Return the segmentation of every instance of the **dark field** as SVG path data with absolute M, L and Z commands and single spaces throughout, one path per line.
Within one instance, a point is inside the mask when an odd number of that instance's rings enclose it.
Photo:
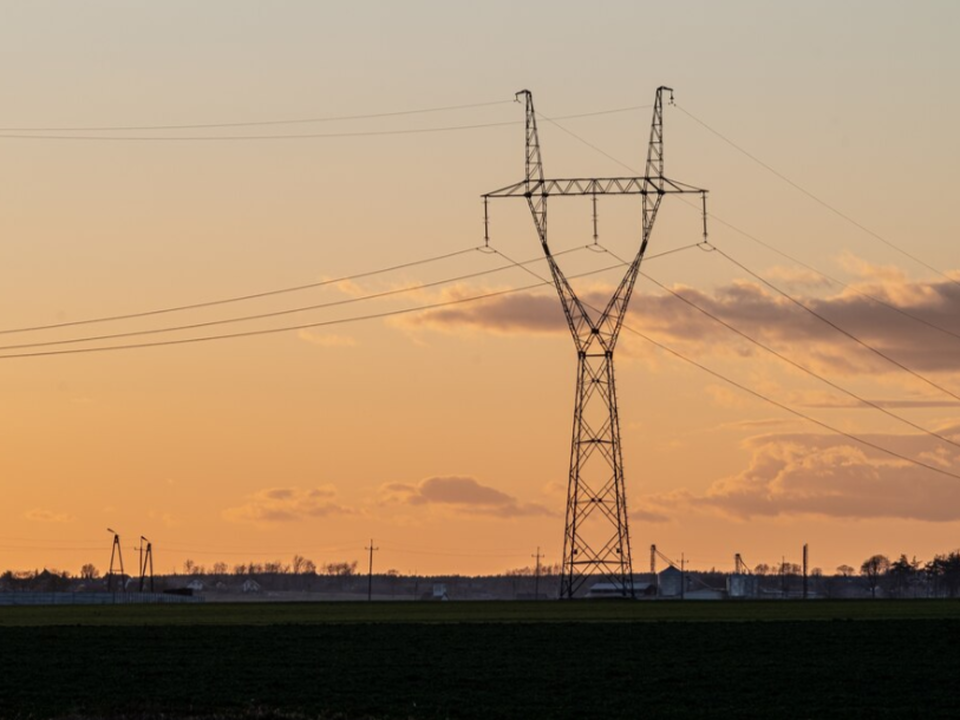
M 169 718 L 183 717 L 466 718 L 749 717 L 958 717 L 957 680 L 960 675 L 960 602 L 608 603 L 515 603 L 235 605 L 3 608 L 0 612 L 0 717 Z

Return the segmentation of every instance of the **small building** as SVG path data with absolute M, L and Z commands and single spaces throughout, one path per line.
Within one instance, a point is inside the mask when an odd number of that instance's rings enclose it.
M 244 593 L 258 593 L 261 591 L 261 587 L 259 583 L 252 579 L 248 579 L 242 584 L 241 591 Z

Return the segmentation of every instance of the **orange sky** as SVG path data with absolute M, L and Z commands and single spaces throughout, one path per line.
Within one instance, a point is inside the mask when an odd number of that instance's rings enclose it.
M 960 340 L 863 298 L 865 292 L 957 334 L 957 221 L 953 206 L 960 57 L 950 34 L 960 10 L 944 3 L 727 3 L 641 9 L 634 3 L 485 3 L 483 12 L 450 3 L 273 6 L 220 0 L 132 9 L 121 2 L 13 6 L 0 32 L 4 108 L 0 134 L 0 330 L 147 311 L 336 278 L 475 247 L 483 241 L 480 194 L 522 179 L 523 107 L 509 102 L 520 88 L 532 89 L 540 113 L 553 118 L 650 104 L 657 85 L 673 85 L 679 106 L 666 111 L 666 173 L 710 190 L 711 242 L 861 338 L 952 392 L 960 394 Z M 179 313 L 49 331 L 0 335 L 0 568 L 107 566 L 112 526 L 130 551 L 141 533 L 154 541 L 158 568 L 310 557 L 318 563 L 358 559 L 371 536 L 379 547 L 378 566 L 407 572 L 484 573 L 527 565 L 539 545 L 552 563 L 560 560 L 576 355 L 549 287 L 438 311 L 228 340 L 139 350 L 11 359 L 9 346 L 204 322 L 348 299 L 497 268 L 498 256 L 467 252 L 446 260 L 297 293 Z M 929 557 L 957 548 L 960 481 L 892 459 L 765 403 L 625 332 L 616 359 L 635 568 L 644 569 L 650 543 L 698 568 L 729 568 L 737 551 L 751 564 L 798 559 L 807 541 L 813 566 L 857 565 L 871 553 Z M 691 249 L 643 265 L 651 277 L 806 367 L 926 429 L 960 442 L 959 401 L 879 359 L 775 295 L 722 256 Z M 959 449 L 851 399 L 750 344 L 641 279 L 626 323 L 713 370 L 845 432 L 960 475 Z M 611 176 L 642 166 L 650 119 L 648 108 L 565 120 L 540 125 L 547 176 Z M 516 268 L 381 299 L 144 339 L 178 338 L 343 319 L 531 284 L 533 277 Z M 602 268 L 611 257 L 578 248 L 592 241 L 590 202 L 571 200 L 551 204 L 551 244 L 570 274 Z M 217 129 L 25 132 L 17 129 L 226 123 L 352 116 L 500 101 L 483 107 L 361 120 Z M 527 261 L 540 251 L 523 201 L 491 206 L 491 243 L 509 257 Z M 23 139 L 25 134 L 146 137 L 364 133 L 484 124 L 472 130 L 260 141 Z M 622 256 L 636 250 L 637 202 L 607 198 L 600 203 L 600 242 Z M 699 241 L 698 212 L 669 198 L 661 210 L 649 255 Z M 708 132 L 684 109 L 876 235 L 843 219 Z M 619 279 L 609 271 L 578 281 L 580 292 L 601 299 Z M 742 231 L 848 284 L 841 288 L 742 235 Z M 884 240 L 918 257 L 950 279 L 908 259 Z

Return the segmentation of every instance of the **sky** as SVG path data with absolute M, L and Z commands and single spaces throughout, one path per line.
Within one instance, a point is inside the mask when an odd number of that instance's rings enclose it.
M 482 194 L 522 180 L 524 141 L 519 89 L 533 92 L 547 177 L 642 175 L 654 92 L 663 84 L 676 90 L 664 116 L 666 176 L 709 190 L 711 253 L 702 249 L 699 209 L 670 197 L 662 205 L 615 361 L 635 570 L 646 570 L 650 545 L 696 569 L 731 569 L 736 552 L 750 565 L 800 561 L 803 543 L 825 573 L 877 553 L 926 559 L 958 547 L 960 476 L 960 269 L 954 171 L 960 163 L 960 51 L 951 34 L 960 21 L 956 2 L 829 2 L 525 2 L 107 2 L 0 3 L 0 236 L 0 569 L 107 567 L 114 528 L 130 558 L 141 534 L 153 542 L 158 570 L 308 557 L 318 564 L 362 559 L 372 538 L 379 570 L 442 574 L 494 573 L 561 558 L 576 358 L 554 291 L 548 285 L 437 309 L 354 320 L 538 283 L 515 264 L 542 256 L 525 203 L 501 199 L 490 206 L 491 253 L 484 253 Z M 601 303 L 620 279 L 612 254 L 594 251 L 590 200 L 557 197 L 550 204 L 550 246 L 584 295 Z M 630 257 L 638 248 L 639 202 L 635 197 L 599 201 L 599 248 Z M 193 305 L 328 281 L 320 287 L 186 310 L 27 332 L 15 330 Z M 41 352 L 186 339 L 306 325 L 310 327 L 218 340 L 101 352 L 14 357 Z M 317 305 L 323 308 L 164 333 L 55 345 L 41 344 L 215 322 Z M 684 303 L 671 290 L 795 364 L 791 365 Z

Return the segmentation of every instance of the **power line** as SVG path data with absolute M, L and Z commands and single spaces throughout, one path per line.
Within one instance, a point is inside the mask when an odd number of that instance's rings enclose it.
M 257 336 L 299 330 L 331 326 L 355 322 L 392 317 L 477 301 L 483 300 L 532 289 L 538 287 L 541 283 L 523 287 L 491 292 L 479 295 L 406 308 L 346 318 L 265 329 L 190 338 L 131 344 L 27 353 L 20 353 L 0 355 L 0 360 L 20 358 L 53 356 L 135 349 L 178 345 Z M 588 272 L 575 277 L 597 274 L 621 266 L 617 265 Z
M 0 132 L 79 132 L 112 131 L 171 130 L 269 126 L 321 123 L 404 116 L 470 109 L 508 104 L 514 104 L 514 100 L 495 101 L 398 111 L 380 112 L 376 113 L 317 117 L 297 119 L 256 121 L 182 124 L 99 126 L 0 127 Z
M 714 251 L 717 252 L 733 264 L 779 294 L 790 302 L 871 352 L 923 382 L 959 401 L 960 396 L 945 388 L 864 341 L 795 298 L 730 256 L 719 248 L 714 247 Z
M 284 140 L 363 137 L 410 135 L 460 131 L 519 125 L 520 121 L 495 122 L 431 127 L 326 133 L 285 134 L 281 135 L 250 135 L 164 136 L 129 136 L 65 135 L 0 133 L 0 139 L 71 141 L 75 140 L 116 142 L 143 141 L 175 142 L 186 141 L 239 141 Z M 574 119 L 633 111 L 647 106 L 632 106 L 619 108 L 568 115 L 557 119 Z
M 418 306 L 353 317 L 265 329 L 199 337 L 151 342 L 99 347 L 0 355 L 0 360 L 56 356 L 160 347 L 249 337 L 344 324 L 404 315 L 479 301 L 530 290 L 538 287 L 545 283 L 542 281 L 535 284 L 472 296 Z M 570 276 L 573 279 L 597 275 L 623 266 L 618 264 Z M 689 248 L 678 248 L 660 254 L 649 256 L 648 261 Z
M 717 372 L 702 364 L 665 345 L 654 340 L 641 332 L 623 323 L 622 327 L 653 345 L 727 383 L 751 395 L 812 423 L 864 446 L 869 447 L 887 455 L 952 478 L 960 480 L 960 475 L 891 450 L 871 441 L 841 430 L 790 407 Z M 598 308 L 586 302 L 582 302 L 584 306 L 597 313 L 601 312 Z M 548 280 L 541 278 L 541 284 L 552 284 Z M 526 272 L 536 275 L 530 268 L 523 268 Z
M 904 316 L 954 338 L 960 339 L 960 334 L 946 328 L 907 311 L 893 304 L 857 289 L 829 275 L 746 232 L 710 212 L 710 218 L 797 264 L 810 270 L 833 282 L 838 285 Z M 561 125 L 554 119 L 549 118 L 540 114 L 541 117 L 578 141 L 631 172 L 638 172 L 635 168 L 624 162 Z M 679 200 L 700 213 L 702 209 L 682 197 L 678 196 Z M 956 283 L 954 279 L 935 269 L 930 268 L 951 282 Z M 686 110 L 675 105 L 681 110 L 689 115 Z M 750 154 L 733 145 L 739 150 L 748 155 Z M 704 123 L 694 118 L 693 119 L 707 127 Z M 719 136 L 726 141 L 731 142 L 722 136 Z M 716 132 L 708 127 L 711 132 Z
M 860 403 L 875 409 L 909 426 L 926 434 L 956 447 L 960 448 L 960 443 L 954 441 L 907 419 L 870 400 L 866 399 L 821 375 L 756 339 L 677 292 L 671 289 L 644 272 L 639 272 L 643 277 L 674 297 L 753 344 L 812 377 L 854 399 Z M 611 253 L 615 258 L 620 259 L 617 255 Z
M 145 330 L 139 330 L 67 339 L 0 346 L 0 352 L 32 348 L 49 347 L 89 342 L 168 333 L 271 318 L 315 310 L 347 305 L 365 301 L 393 296 L 493 274 L 514 268 L 511 264 L 487 270 L 470 273 L 425 283 L 321 303 L 255 314 Z M 584 249 L 578 246 L 556 254 L 563 255 Z M 522 262 L 522 265 L 543 261 L 542 257 Z
M 866 439 L 839 429 L 799 411 L 794 409 L 717 372 L 671 348 L 624 324 L 624 329 L 640 337 L 653 345 L 721 380 L 755 397 L 798 417 L 862 445 L 873 449 L 892 457 L 952 478 L 960 480 L 960 475 L 902 454 Z M 595 307 L 587 306 L 596 311 Z
M 678 109 L 711 133 L 801 193 L 855 227 L 920 265 L 955 284 L 960 285 L 958 281 L 912 254 L 865 226 L 808 190 L 740 146 L 679 105 L 675 105 Z
M 725 226 L 746 238 L 806 269 L 822 277 L 841 288 L 849 291 L 932 329 L 956 339 L 960 339 L 960 334 L 908 311 L 900 307 L 850 285 L 783 251 L 711 213 L 711 219 Z M 685 203 L 700 213 L 700 208 L 691 203 Z
M 222 305 L 273 296 L 326 286 L 343 282 L 351 281 L 436 262 L 474 252 L 480 248 L 472 247 L 453 252 L 373 270 L 321 281 L 203 302 L 162 308 L 134 313 L 98 317 L 52 324 L 28 326 L 4 329 L 0 329 L 0 335 L 72 327 L 83 325 L 140 318 Z

